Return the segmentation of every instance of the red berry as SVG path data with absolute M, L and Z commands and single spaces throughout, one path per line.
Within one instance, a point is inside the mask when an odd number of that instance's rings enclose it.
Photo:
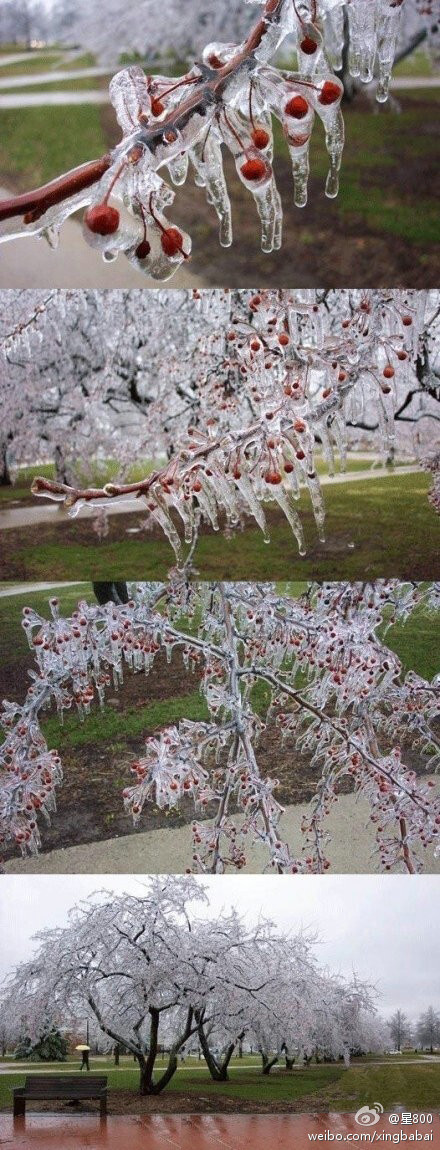
M 313 55 L 317 49 L 318 46 L 316 41 L 315 41 L 310 37 L 306 36 L 300 43 L 300 47 L 303 53 L 307 55 Z
M 309 109 L 309 105 L 307 101 L 304 97 L 298 95 L 290 99 L 285 108 L 285 114 L 296 119 L 302 119 L 307 113 Z
M 136 249 L 136 253 L 137 258 L 141 260 L 147 258 L 151 250 L 151 246 L 148 240 L 144 239 L 138 246 Z
M 261 128 L 255 128 L 252 133 L 252 138 L 255 148 L 262 150 L 267 147 L 270 137 L 267 131 Z
M 85 212 L 84 221 L 89 230 L 96 234 L 104 236 L 114 234 L 117 230 L 119 226 L 120 216 L 118 210 L 107 204 L 103 203 L 90 208 Z
M 290 343 L 289 337 L 287 333 L 281 333 L 279 336 L 279 342 L 281 346 L 286 346 Z
M 178 252 L 182 252 L 183 236 L 177 227 L 169 227 L 162 232 L 161 237 L 161 242 L 162 248 L 165 254 L 170 257 L 175 256 Z
M 164 111 L 165 107 L 162 101 L 158 98 L 153 98 L 151 106 L 151 110 L 154 116 L 157 117 L 161 115 Z
M 338 85 L 330 81 L 326 81 L 324 84 L 319 97 L 319 103 L 326 106 L 332 104 L 339 100 L 341 95 L 341 90 Z
M 383 374 L 384 378 L 389 379 L 393 378 L 395 374 L 394 368 L 391 364 L 387 364 L 383 371 Z
M 249 181 L 258 181 L 262 179 L 266 172 L 266 165 L 262 159 L 255 157 L 256 158 L 251 158 L 245 161 L 240 170 L 244 178 Z

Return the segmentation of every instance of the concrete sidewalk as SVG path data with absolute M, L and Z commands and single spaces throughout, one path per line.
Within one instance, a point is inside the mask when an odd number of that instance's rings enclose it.
M 60 873 L 111 874 L 185 873 L 192 856 L 192 830 L 188 825 L 180 828 L 160 829 L 147 831 L 45 853 L 36 858 L 15 858 L 7 862 L 4 868 L 6 873 L 56 874 Z M 332 838 L 327 851 L 331 864 L 331 873 L 378 873 L 377 857 L 372 855 L 374 848 L 374 831 L 369 819 L 370 809 L 366 801 L 351 795 L 340 795 L 325 823 Z M 300 856 L 302 843 L 301 824 L 303 817 L 310 814 L 310 805 L 303 803 L 287 807 L 280 823 L 280 836 L 288 841 L 293 852 Z M 268 854 L 261 845 L 251 846 L 249 841 L 248 861 L 242 872 L 251 874 L 262 873 L 268 861 Z M 440 873 L 440 858 L 434 859 L 432 849 L 422 853 L 427 873 Z M 127 817 L 128 833 L 130 828 Z

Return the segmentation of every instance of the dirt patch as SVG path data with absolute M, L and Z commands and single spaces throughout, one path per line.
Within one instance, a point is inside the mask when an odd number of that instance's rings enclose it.
M 160 1095 L 143 1097 L 129 1090 L 112 1090 L 108 1097 L 108 1116 L 112 1116 L 125 1114 L 142 1115 L 157 1113 L 163 1114 L 240 1113 L 317 1113 L 328 1110 L 329 1100 L 319 1092 L 301 1096 L 299 1099 L 278 1101 L 274 1099 L 266 1102 L 247 1099 L 240 1097 L 235 1098 L 222 1093 L 222 1084 L 212 1084 L 208 1092 L 204 1093 L 177 1091 L 166 1091 Z M 41 1113 L 71 1114 L 79 1116 L 98 1111 L 89 1104 L 79 1103 L 73 1107 L 65 1104 L 56 1105 L 52 1102 L 33 1102 L 30 1111 Z M 251 1083 L 255 1088 L 255 1077 Z

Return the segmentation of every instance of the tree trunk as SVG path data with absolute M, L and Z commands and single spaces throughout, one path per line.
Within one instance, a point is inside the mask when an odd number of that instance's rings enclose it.
M 127 584 L 121 581 L 117 582 L 112 582 L 93 582 L 93 588 L 95 596 L 99 605 L 104 605 L 109 602 L 113 602 L 118 605 L 127 603 L 129 598 L 128 593 Z
M 119 1066 L 120 1062 L 120 1048 L 117 1044 L 114 1048 L 114 1064 L 115 1066 Z
M 236 1045 L 236 1042 L 230 1044 L 222 1061 L 218 1061 L 212 1053 L 207 1039 L 203 1024 L 203 1019 L 199 1019 L 198 1024 L 198 1035 L 201 1047 L 211 1076 L 214 1082 L 220 1082 L 228 1081 L 228 1069 L 230 1061 Z
M 289 1057 L 286 1053 L 285 1057 L 285 1061 L 286 1069 L 289 1071 L 293 1069 L 295 1058 Z
M 9 469 L 8 456 L 8 450 L 9 444 L 12 439 L 12 435 L 6 440 L 2 440 L 0 447 L 0 486 L 12 486 L 12 477 Z
M 261 1051 L 262 1063 L 262 1074 L 268 1076 L 272 1068 L 278 1061 L 278 1054 L 271 1058 L 269 1058 Z

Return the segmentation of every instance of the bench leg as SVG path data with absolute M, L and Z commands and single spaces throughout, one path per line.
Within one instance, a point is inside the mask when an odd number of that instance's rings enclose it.
M 105 1121 L 107 1117 L 107 1096 L 100 1098 L 100 1120 Z
M 14 1119 L 20 1117 L 25 1117 L 26 1099 L 23 1097 L 14 1097 L 13 1106 L 13 1115 Z

